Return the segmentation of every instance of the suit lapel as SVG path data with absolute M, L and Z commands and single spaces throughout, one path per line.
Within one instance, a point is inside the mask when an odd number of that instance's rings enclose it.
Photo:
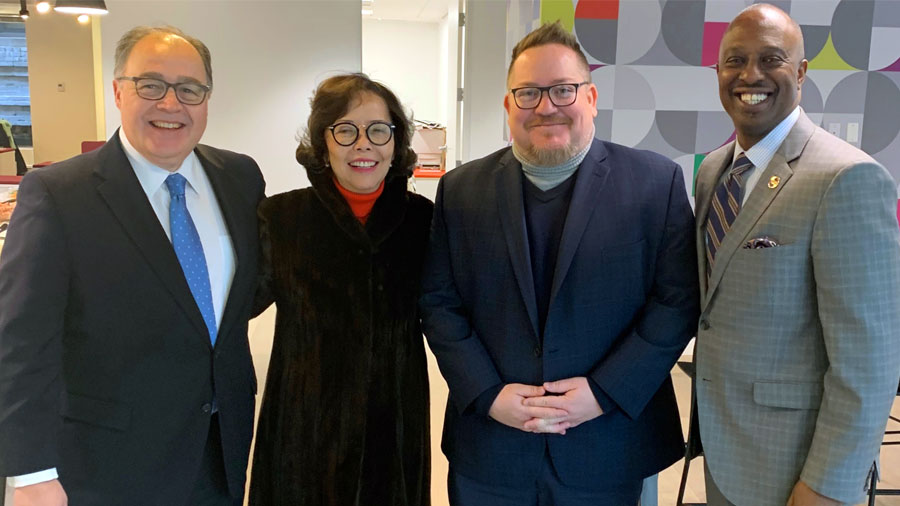
M 182 268 L 166 235 L 123 150 L 117 131 L 98 153 L 98 166 L 94 171 L 101 179 L 97 190 L 121 225 L 124 231 L 136 246 L 150 267 L 172 294 L 174 299 L 182 308 L 201 335 L 208 337 L 208 331 L 185 279 Z
M 560 241 L 549 301 L 551 307 L 567 273 L 588 223 L 596 208 L 603 201 L 603 205 L 612 205 L 610 201 L 597 198 L 605 183 L 610 170 L 605 161 L 607 156 L 606 150 L 601 141 L 594 140 L 592 146 L 577 172 L 572 197 Z
M 256 244 L 256 238 L 251 236 L 251 229 L 237 212 L 242 206 L 231 205 L 248 197 L 226 169 L 223 160 L 205 146 L 199 145 L 195 151 L 210 182 L 228 231 L 235 254 L 235 271 L 218 330 L 218 338 L 225 338 L 238 320 L 239 311 L 246 300 L 246 294 L 252 294 L 252 280 L 248 278 L 247 262 L 250 245 Z M 217 338 L 216 345 L 221 342 Z
M 510 149 L 501 160 L 495 174 L 495 182 L 498 192 L 498 210 L 502 227 L 514 273 L 535 334 L 539 336 L 537 305 L 525 221 L 522 187 L 523 183 L 523 176 L 520 164 L 515 160 Z
M 793 173 L 790 164 L 798 158 L 813 132 L 815 127 L 805 114 L 801 113 L 800 117 L 758 180 L 737 217 L 731 229 L 724 239 L 716 254 L 716 258 L 709 279 L 709 286 L 704 298 L 702 307 L 706 308 L 716 289 L 731 258 L 746 240 L 752 229 L 776 197 L 788 183 Z M 773 187 L 768 186 L 773 177 L 779 178 L 778 184 Z

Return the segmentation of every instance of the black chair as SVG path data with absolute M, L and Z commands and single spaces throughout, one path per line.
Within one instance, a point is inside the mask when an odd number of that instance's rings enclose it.
M 682 371 L 686 373 L 692 382 L 691 393 L 691 407 L 688 436 L 685 451 L 684 465 L 681 480 L 677 497 L 676 506 L 706 506 L 706 503 L 684 503 L 684 496 L 691 462 L 695 457 L 703 455 L 702 445 L 699 439 L 699 427 L 697 419 L 696 406 L 696 395 L 693 384 L 696 374 L 696 369 L 694 363 L 680 360 L 677 364 Z
M 17 175 L 24 175 L 27 171 L 27 166 L 21 153 L 12 135 L 10 123 L 1 119 L 2 123 L 0 123 L 0 148 L 13 148 L 15 151 L 15 157 L 17 168 Z M 0 506 L 4 505 L 0 502 Z
M 878 473 L 878 468 L 874 462 L 873 467 L 870 473 L 868 487 L 868 506 L 875 506 L 875 499 L 877 495 L 890 496 L 900 496 L 900 489 L 877 489 Z M 900 445 L 900 440 L 892 439 L 882 441 L 882 446 L 891 446 Z M 895 436 L 900 435 L 900 430 L 885 430 L 885 436 Z M 900 424 L 900 419 L 889 414 L 888 427 L 892 422 Z M 900 385 L 898 385 L 898 390 L 897 395 L 900 395 Z

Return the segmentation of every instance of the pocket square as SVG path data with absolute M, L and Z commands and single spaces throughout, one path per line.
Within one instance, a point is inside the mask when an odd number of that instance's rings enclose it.
M 760 237 L 754 238 L 746 242 L 743 246 L 744 249 L 756 249 L 776 247 L 779 245 L 776 241 L 767 236 Z

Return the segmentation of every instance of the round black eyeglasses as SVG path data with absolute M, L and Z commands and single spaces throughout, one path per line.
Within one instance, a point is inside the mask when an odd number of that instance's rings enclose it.
M 360 129 L 364 129 L 367 137 L 371 144 L 378 146 L 382 146 L 388 143 L 392 139 L 395 125 L 381 121 L 375 121 L 365 125 L 357 125 L 351 122 L 341 122 L 327 127 L 331 132 L 336 143 L 342 146 L 349 146 L 355 144 L 359 137 Z

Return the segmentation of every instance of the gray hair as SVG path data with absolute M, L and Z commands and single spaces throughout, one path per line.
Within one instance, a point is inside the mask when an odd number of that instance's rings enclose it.
M 117 44 L 115 52 L 115 58 L 114 75 L 119 78 L 123 71 L 128 58 L 134 46 L 141 40 L 148 36 L 156 34 L 169 35 L 173 35 L 182 38 L 191 44 L 197 51 L 203 63 L 208 81 L 207 85 L 211 87 L 213 83 L 211 61 L 211 55 L 207 46 L 201 41 L 184 33 L 179 29 L 175 27 L 166 25 L 153 27 L 149 26 L 138 26 L 131 29 L 120 38 Z

